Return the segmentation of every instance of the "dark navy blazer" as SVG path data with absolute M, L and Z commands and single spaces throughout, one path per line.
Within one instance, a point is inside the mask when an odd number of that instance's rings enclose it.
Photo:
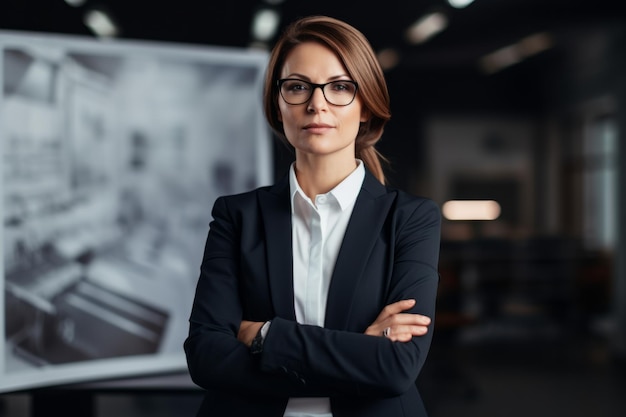
M 289 183 L 286 176 L 275 185 L 216 200 L 190 319 L 190 332 L 184 345 L 190 374 L 194 382 L 207 391 L 198 416 L 253 416 L 282 417 L 289 397 L 330 397 L 333 417 L 364 417 L 427 416 L 415 382 L 427 355 L 432 336 L 432 322 L 428 334 L 404 343 L 362 334 L 385 306 L 396 301 L 412 298 L 417 300 L 412 312 L 434 317 L 438 277 L 437 269 L 440 239 L 440 211 L 434 202 L 384 186 L 368 171 L 356 201 L 336 263 L 329 290 L 324 327 L 298 324 L 295 317 L 292 268 L 292 240 Z M 253 357 L 246 346 L 236 339 L 241 319 L 256 321 L 273 320 L 260 357 Z

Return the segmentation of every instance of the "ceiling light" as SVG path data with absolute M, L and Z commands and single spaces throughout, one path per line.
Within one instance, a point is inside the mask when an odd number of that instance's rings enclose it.
M 519 53 L 516 45 L 511 45 L 495 51 L 481 58 L 479 63 L 484 72 L 491 74 L 494 73 L 504 68 L 518 63 L 522 58 Z
M 448 24 L 448 20 L 445 14 L 438 12 L 434 12 L 422 17 L 417 21 L 407 30 L 406 35 L 408 40 L 413 43 L 416 44 L 422 43 L 446 28 Z
M 493 200 L 450 200 L 443 204 L 442 209 L 442 213 L 446 219 L 455 221 L 464 220 L 495 220 L 501 215 L 501 207 L 499 203 Z
M 272 9 L 262 9 L 257 11 L 253 18 L 252 27 L 252 35 L 255 40 L 264 41 L 270 40 L 276 33 L 280 19 L 278 12 Z
M 96 9 L 93 9 L 86 12 L 84 16 L 84 24 L 92 30 L 98 37 L 114 37 L 119 34 L 119 30 L 109 15 L 104 11 Z
M 553 41 L 551 36 L 547 33 L 539 33 L 527 37 L 518 42 L 518 47 L 522 55 L 526 57 L 537 54 L 546 50 L 553 46 Z
M 539 33 L 524 38 L 513 44 L 495 51 L 481 58 L 479 64 L 483 71 L 489 74 L 492 74 L 509 66 L 516 64 L 522 60 L 551 48 L 553 45 L 552 37 L 546 33 Z
M 470 5 L 475 0 L 447 0 L 450 5 L 451 6 L 455 8 L 464 8 Z
M 382 69 L 385 70 L 389 70 L 395 67 L 398 63 L 400 59 L 399 53 L 395 49 L 391 48 L 385 48 L 387 49 L 380 50 L 377 54 L 377 58 Z
M 86 0 L 65 0 L 66 3 L 71 6 L 75 7 L 79 7 L 85 4 Z

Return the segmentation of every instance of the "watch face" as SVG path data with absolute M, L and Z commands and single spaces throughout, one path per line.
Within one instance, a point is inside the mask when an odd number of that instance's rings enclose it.
M 262 352 L 263 344 L 263 338 L 261 332 L 262 331 L 259 331 L 252 341 L 250 349 L 252 354 L 258 354 Z

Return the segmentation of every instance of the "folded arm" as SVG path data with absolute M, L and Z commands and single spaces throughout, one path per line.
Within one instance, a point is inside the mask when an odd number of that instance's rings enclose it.
M 437 264 L 438 260 L 440 220 L 438 208 L 430 200 L 425 200 L 402 218 L 395 219 L 393 255 L 388 290 L 377 318 L 359 331 L 344 331 L 300 324 L 280 318 L 273 319 L 261 356 L 261 369 L 269 373 L 292 372 L 304 380 L 332 388 L 334 394 L 357 395 L 398 395 L 405 392 L 413 386 L 427 355 L 432 337 L 432 322 L 424 327 L 429 318 L 434 318 L 435 304 L 438 281 Z M 396 330 L 396 339 L 379 337 L 385 327 L 392 327 L 392 335 Z M 411 306 L 396 303 L 402 300 L 416 300 Z
M 237 339 L 244 316 L 240 298 L 238 279 L 239 248 L 237 222 L 232 218 L 225 199 L 218 199 L 215 204 L 212 222 L 190 321 L 190 332 L 185 344 L 188 366 L 193 380 L 202 387 L 240 391 L 255 395 L 290 397 L 353 395 L 397 395 L 406 391 L 415 381 L 427 354 L 432 334 L 432 323 L 426 326 L 430 329 L 422 335 L 424 323 L 415 325 L 422 328 L 409 337 L 411 323 L 396 321 L 414 314 L 433 318 L 438 277 L 436 267 L 439 244 L 439 212 L 436 206 L 427 200 L 403 219 L 397 219 L 397 233 L 394 237 L 395 248 L 388 290 L 379 311 L 374 312 L 373 321 L 358 331 L 337 330 L 299 324 L 281 317 L 273 317 L 260 358 L 252 357 L 246 344 Z M 402 313 L 393 313 L 383 310 L 384 306 L 408 299 L 416 300 L 414 305 Z M 396 341 L 380 336 L 385 327 L 391 327 Z M 254 326 L 250 330 L 250 334 L 256 334 Z M 294 385 L 294 375 L 300 383 Z

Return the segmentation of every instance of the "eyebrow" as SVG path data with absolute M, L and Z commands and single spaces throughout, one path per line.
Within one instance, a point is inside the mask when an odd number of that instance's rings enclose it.
M 311 79 L 307 76 L 299 73 L 291 73 L 284 77 L 285 78 L 297 78 L 302 79 L 305 81 L 309 81 L 310 83 Z M 341 74 L 339 75 L 333 76 L 328 78 L 327 80 L 329 81 L 333 81 L 343 79 L 344 77 L 349 79 L 353 79 L 347 74 Z

